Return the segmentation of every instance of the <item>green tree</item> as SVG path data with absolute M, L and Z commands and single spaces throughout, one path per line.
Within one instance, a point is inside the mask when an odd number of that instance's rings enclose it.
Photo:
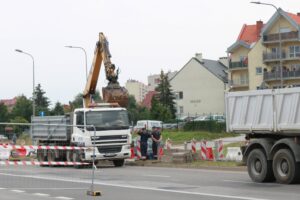
M 9 115 L 8 110 L 6 105 L 3 104 L 5 103 L 0 103 L 0 122 L 6 122 L 8 121 Z
M 16 134 L 17 132 L 17 136 L 21 135 L 24 131 L 25 130 L 30 128 L 27 126 L 13 125 L 13 129 Z M 27 123 L 30 121 L 27 121 L 24 117 L 19 116 L 15 117 L 16 118 L 10 120 L 11 123 Z
M 31 121 L 32 111 L 32 101 L 28 99 L 27 98 L 26 96 L 22 95 L 18 97 L 17 96 L 17 100 L 15 105 L 12 110 L 11 114 L 12 118 L 21 117 L 27 120 L 28 122 Z
M 175 97 L 172 91 L 170 83 L 167 75 L 165 74 L 164 73 L 162 69 L 161 71 L 160 78 L 160 82 L 157 87 L 156 90 L 158 93 L 158 99 L 160 104 L 164 107 L 165 107 L 165 111 L 169 110 L 170 114 L 170 119 L 174 119 L 176 116 L 176 112 L 175 103 L 174 101 Z
M 50 115 L 64 115 L 64 110 L 63 106 L 60 102 L 56 102 L 55 106 L 54 107 L 50 112 Z
M 41 88 L 41 84 L 38 84 L 35 89 L 34 94 L 34 99 L 36 107 L 36 115 L 40 113 L 42 110 L 47 116 L 49 113 L 49 108 L 48 108 L 50 104 L 49 98 L 45 96 L 46 92 Z
M 0 103 L 0 122 L 8 122 L 9 116 L 8 110 L 6 105 L 3 104 L 5 103 Z M 0 133 L 3 133 L 5 128 L 5 126 L 4 125 L 0 125 Z
M 83 106 L 83 95 L 84 94 L 80 93 L 76 95 L 73 101 L 69 101 L 69 105 L 70 105 L 72 111 L 77 108 L 82 108 Z M 103 102 L 102 98 L 101 98 L 99 90 L 96 90 L 95 94 L 93 95 L 92 96 L 94 102 L 99 103 Z
M 135 123 L 139 120 L 148 119 L 150 119 L 150 114 L 149 110 L 145 107 L 138 105 L 133 95 L 129 95 L 128 102 L 128 104 L 127 108 L 129 116 L 129 120 Z
M 167 121 L 172 118 L 172 115 L 169 108 L 161 103 L 154 97 L 153 96 L 151 103 L 151 108 L 150 110 L 151 118 L 156 120 L 165 121 L 163 122 Z

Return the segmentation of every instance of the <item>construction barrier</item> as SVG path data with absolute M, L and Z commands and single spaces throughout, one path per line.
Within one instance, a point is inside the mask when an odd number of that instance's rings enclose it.
M 68 146 L 39 146 L 27 145 L 29 146 L 22 145 L 18 145 L 4 144 L 0 144 L 0 148 L 11 149 L 19 149 L 36 150 L 82 150 L 87 149 L 86 147 L 82 147 Z
M 141 159 L 142 155 L 141 154 L 141 145 L 140 140 L 137 140 L 136 153 L 136 158 L 137 160 Z
M 194 139 L 192 140 L 191 141 L 191 145 L 192 153 L 196 153 L 196 140 Z
M 31 161 L 0 161 L 0 165 L 13 166 L 37 166 L 41 165 L 48 166 L 66 166 L 83 165 L 90 165 L 90 163 L 78 162 L 58 162 L 60 161 L 55 162 L 51 162 L 47 161 L 48 162 Z
M 206 141 L 201 141 L 200 143 L 201 151 L 200 156 L 202 160 L 206 160 L 207 158 L 207 154 Z
M 4 149 L 0 148 L 0 160 L 8 160 L 11 154 L 11 151 L 8 149 Z
M 221 140 L 217 140 L 219 141 L 215 141 L 216 153 L 216 159 L 219 160 L 223 160 L 224 158 L 224 150 L 223 141 Z
M 235 161 L 242 161 L 243 157 L 241 150 L 239 147 L 228 147 L 227 150 L 226 160 Z

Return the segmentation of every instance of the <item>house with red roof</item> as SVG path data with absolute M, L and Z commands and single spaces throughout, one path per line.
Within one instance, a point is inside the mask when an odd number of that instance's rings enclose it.
M 279 8 L 265 24 L 261 21 L 257 21 L 255 25 L 243 25 L 243 26 L 236 40 L 227 50 L 230 58 L 228 74 L 229 86 L 231 91 L 235 91 L 252 90 L 268 88 L 291 87 L 300 87 L 300 13 L 295 14 L 287 12 Z
M 260 35 L 262 29 L 264 25 L 262 21 L 257 21 L 255 25 L 250 25 L 244 24 L 238 36 L 236 41 L 227 49 L 229 59 L 228 80 L 229 86 L 231 91 L 238 91 L 249 90 L 249 60 L 248 55 L 254 46 L 259 40 L 261 36 Z M 260 70 L 262 71 L 262 67 Z
M 17 98 L 15 97 L 12 99 L 4 99 L 0 100 L 0 104 L 3 103 L 6 107 L 7 105 L 8 111 L 11 111 L 15 105 L 17 101 Z

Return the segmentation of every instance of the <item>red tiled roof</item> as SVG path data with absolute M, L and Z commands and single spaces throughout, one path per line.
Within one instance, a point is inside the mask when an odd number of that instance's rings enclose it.
M 147 107 L 149 110 L 151 107 L 151 102 L 154 95 L 158 93 L 155 91 L 149 91 L 146 95 L 142 103 L 142 106 Z
M 296 15 L 297 14 L 289 13 L 287 11 L 287 15 L 291 18 L 299 25 L 300 25 L 300 16 Z
M 0 103 L 2 103 L 7 106 L 10 107 L 10 106 L 14 106 L 16 104 L 17 98 L 16 97 L 12 99 L 6 99 L 0 100 Z
M 244 26 L 242 28 L 237 40 L 239 41 L 243 41 L 247 43 L 248 44 L 253 44 L 251 43 L 255 42 L 259 40 L 259 34 L 257 34 L 257 28 L 259 28 L 258 25 L 250 25 L 244 24 Z

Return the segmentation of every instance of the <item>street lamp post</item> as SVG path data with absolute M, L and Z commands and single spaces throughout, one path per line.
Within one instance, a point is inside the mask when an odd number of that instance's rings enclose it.
M 282 50 L 281 33 L 280 21 L 279 19 L 278 28 L 278 32 L 279 38 L 278 36 L 279 42 L 279 60 L 280 76 L 280 88 L 283 88 L 283 77 L 282 60 Z M 273 4 L 260 2 L 258 1 L 253 1 L 250 3 L 257 4 L 271 6 L 276 9 L 277 14 L 278 12 L 278 14 L 280 18 L 280 13 L 278 8 Z
M 30 54 L 19 49 L 15 49 L 16 52 L 22 53 L 27 55 L 31 57 L 33 64 L 33 101 L 32 105 L 33 109 L 32 107 L 33 111 L 33 116 L 35 116 L 35 70 L 34 57 Z
M 85 58 L 85 65 L 86 75 L 86 79 L 87 81 L 88 77 L 87 73 L 88 75 L 87 70 L 87 55 L 86 51 L 83 47 L 77 46 L 72 46 L 68 45 L 70 46 L 64 46 L 67 48 L 75 48 L 80 49 L 84 52 Z

